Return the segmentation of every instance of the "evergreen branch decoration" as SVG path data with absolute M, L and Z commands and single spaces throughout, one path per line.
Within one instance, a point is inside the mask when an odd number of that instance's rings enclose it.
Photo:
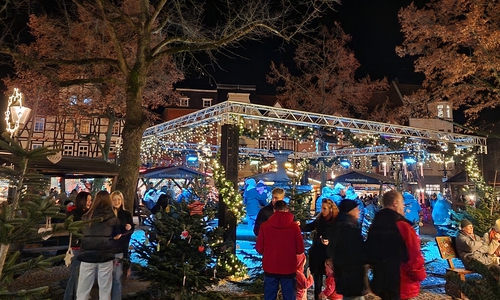
M 458 287 L 459 290 L 463 293 L 471 300 L 490 300 L 498 299 L 498 295 L 500 294 L 500 286 L 498 282 L 500 278 L 500 271 L 497 266 L 487 266 L 476 260 L 472 260 L 471 264 L 474 271 L 481 275 L 481 278 L 473 277 L 475 278 L 467 278 L 463 282 L 457 274 L 452 272 L 448 272 L 445 277 L 447 281 Z
M 300 141 L 311 139 L 314 132 L 314 128 L 308 127 L 298 127 L 280 123 L 276 122 L 262 121 L 259 122 L 258 130 L 253 130 L 246 127 L 243 119 L 240 119 L 239 124 L 239 135 L 252 139 L 262 138 L 265 134 L 266 130 L 278 130 L 287 137 Z
M 376 145 L 379 139 L 379 136 L 370 136 L 358 137 L 354 134 L 348 129 L 343 129 L 342 134 L 343 132 L 343 140 L 345 141 L 349 141 L 350 144 L 355 147 L 359 149 L 365 148 L 369 145 Z
M 226 178 L 224 169 L 217 157 L 217 159 L 212 160 L 213 172 L 214 184 L 218 191 L 220 196 L 223 198 L 228 210 L 232 212 L 236 218 L 237 222 L 239 224 L 246 215 L 246 211 L 244 206 L 242 197 L 233 183 Z
M 379 142 L 382 146 L 383 145 L 392 150 L 399 150 L 404 149 L 405 146 L 408 141 L 408 138 L 404 137 L 403 137 L 396 141 L 393 141 L 384 137 L 385 136 L 379 136 Z

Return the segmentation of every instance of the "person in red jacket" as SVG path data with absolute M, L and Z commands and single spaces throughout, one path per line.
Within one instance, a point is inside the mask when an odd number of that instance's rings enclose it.
M 337 293 L 336 290 L 336 285 L 334 275 L 333 264 L 332 259 L 327 259 L 325 262 L 325 269 L 326 277 L 325 284 L 323 289 L 318 296 L 319 298 L 323 300 L 327 299 L 332 300 L 336 300 L 343 299 L 343 296 Z
M 298 225 L 294 220 L 294 216 L 289 212 L 288 205 L 283 201 L 277 201 L 274 206 L 274 213 L 268 220 L 261 225 L 257 239 L 256 248 L 257 252 L 263 255 L 263 269 L 265 274 L 264 285 L 264 300 L 276 300 L 279 288 L 281 284 L 283 300 L 295 300 L 295 280 L 297 263 L 297 259 L 296 255 L 304 253 L 304 242 Z
M 373 274 L 373 279 L 370 285 L 373 292 L 384 300 L 390 300 L 409 299 L 418 296 L 420 288 L 420 282 L 426 278 L 426 272 L 424 266 L 424 259 L 421 252 L 420 245 L 420 240 L 410 222 L 404 218 L 404 203 L 402 195 L 398 192 L 393 190 L 384 194 L 382 199 L 383 209 L 377 213 L 369 230 L 365 248 L 367 261 L 372 266 Z
M 306 256 L 303 252 L 302 254 L 297 255 L 297 259 L 296 280 L 296 300 L 307 300 L 307 289 L 313 286 L 314 280 L 310 273 L 310 269 L 307 269 L 307 277 L 304 273 L 304 267 L 306 263 Z

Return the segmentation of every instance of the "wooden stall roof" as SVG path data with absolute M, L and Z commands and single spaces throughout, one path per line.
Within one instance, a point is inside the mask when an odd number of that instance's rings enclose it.
M 61 160 L 55 164 L 50 161 L 46 158 L 29 159 L 28 168 L 39 172 L 44 175 L 57 176 L 69 178 L 74 177 L 74 178 L 91 177 L 112 177 L 117 176 L 119 167 L 112 163 L 107 162 L 100 158 L 77 157 L 63 156 Z M 9 165 L 11 163 L 15 165 L 19 162 L 19 158 L 9 153 L 0 152 L 0 163 Z

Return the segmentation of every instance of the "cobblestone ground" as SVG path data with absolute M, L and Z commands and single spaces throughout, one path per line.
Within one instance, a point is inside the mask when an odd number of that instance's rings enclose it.
M 62 266 L 58 266 L 45 271 L 36 271 L 28 273 L 20 277 L 10 286 L 11 290 L 16 290 L 40 287 L 41 286 L 49 285 L 51 289 L 51 294 L 55 296 L 53 300 L 62 299 L 64 289 L 60 283 L 69 276 L 68 268 Z M 147 288 L 149 283 L 140 281 L 133 277 L 126 280 L 123 286 L 123 292 L 124 296 L 130 293 L 134 293 Z M 430 291 L 422 290 L 419 296 L 413 299 L 418 300 L 449 299 L 453 298 L 444 294 L 439 291 Z M 243 291 L 237 286 L 228 282 L 224 282 L 217 286 L 212 289 L 228 292 L 240 293 Z M 366 300 L 377 300 L 381 298 L 374 295 L 367 295 Z M 308 295 L 308 299 L 314 299 L 312 290 L 310 288 Z M 95 293 L 96 299 L 98 299 L 97 293 Z
M 68 270 L 65 266 L 58 266 L 45 271 L 41 270 L 33 271 L 25 274 L 16 279 L 9 287 L 11 291 L 34 288 L 44 286 L 49 286 L 54 300 L 61 299 L 64 292 L 64 284 L 69 275 Z M 433 277 L 430 273 L 419 296 L 413 299 L 420 300 L 447 299 L 452 299 L 452 297 L 445 295 L 443 286 L 444 282 L 443 278 Z M 123 289 L 124 299 L 127 294 L 131 294 L 148 288 L 148 283 L 137 280 L 132 275 L 123 285 Z M 243 292 L 239 287 L 230 283 L 225 282 L 212 289 L 238 294 Z M 435 232 L 431 226 L 424 226 L 423 231 L 421 236 L 422 240 L 434 240 Z M 447 266 L 445 260 L 437 259 L 435 269 L 444 271 Z M 378 300 L 379 298 L 373 295 L 368 295 L 365 300 Z M 314 299 L 312 290 L 310 289 L 308 295 L 308 299 Z M 98 299 L 97 293 L 95 293 L 95 299 Z

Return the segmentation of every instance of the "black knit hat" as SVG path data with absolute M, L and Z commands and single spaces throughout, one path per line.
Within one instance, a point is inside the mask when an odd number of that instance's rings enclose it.
M 464 218 L 461 222 L 461 227 L 462 229 L 469 225 L 473 225 L 472 224 L 469 220 Z
M 345 199 L 340 202 L 339 207 L 338 207 L 340 212 L 348 213 L 349 212 L 355 208 L 359 206 L 358 205 L 355 201 L 346 199 Z

